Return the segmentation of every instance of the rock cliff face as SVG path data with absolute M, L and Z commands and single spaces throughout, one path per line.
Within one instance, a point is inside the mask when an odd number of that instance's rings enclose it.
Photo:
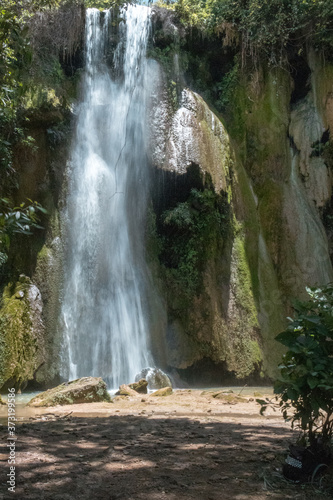
M 202 180 L 201 190 L 206 191 L 208 187 L 218 195 L 223 195 L 229 212 L 228 219 L 224 219 L 224 227 L 228 226 L 228 230 L 218 234 L 213 253 L 208 253 L 201 269 L 202 283 L 200 290 L 193 294 L 192 302 L 181 310 L 169 303 L 169 323 L 167 339 L 167 367 L 184 369 L 207 357 L 215 363 L 219 363 L 224 371 L 232 372 L 239 378 L 244 378 L 260 370 L 262 359 L 261 340 L 250 271 L 245 251 L 245 234 L 243 224 L 236 218 L 234 208 L 234 192 L 239 191 L 235 155 L 230 143 L 230 138 L 224 126 L 199 95 L 185 88 L 182 90 L 178 108 L 173 111 L 165 87 L 168 83 L 161 78 L 155 98 L 155 105 L 151 112 L 151 161 L 155 168 L 174 175 L 174 183 L 185 184 L 185 188 L 180 192 L 181 199 L 185 191 L 197 187 L 197 178 L 194 184 L 189 173 L 195 165 L 198 169 L 198 175 Z M 169 206 L 163 209 L 174 208 L 175 200 L 171 194 Z M 180 295 L 181 289 L 176 288 L 175 293 Z M 158 207 L 159 199 L 154 203 Z
M 329 282 L 333 277 L 328 240 L 322 218 L 323 210 L 332 198 L 332 174 L 321 148 L 328 142 L 331 122 L 331 90 L 333 81 L 330 66 L 324 70 L 310 51 L 309 64 L 312 70 L 311 88 L 305 97 L 291 104 L 292 81 L 290 76 L 281 70 L 260 70 L 256 76 L 257 86 L 253 85 L 253 74 L 239 83 L 235 93 L 244 97 L 239 106 L 242 124 L 235 133 L 233 125 L 229 131 L 198 94 L 184 87 L 177 105 L 170 89 L 174 85 L 162 71 L 156 90 L 151 117 L 152 126 L 150 152 L 152 165 L 159 171 L 170 173 L 159 176 L 161 182 L 170 186 L 164 188 L 164 198 L 169 200 L 163 208 L 169 210 L 176 205 L 174 200 L 183 201 L 181 193 L 196 186 L 191 173 L 193 165 L 197 166 L 202 177 L 202 190 L 207 189 L 207 176 L 215 193 L 224 193 L 228 201 L 231 222 L 229 230 L 214 249 L 214 258 L 207 258 L 202 269 L 202 287 L 194 296 L 191 304 L 179 312 L 173 306 L 173 300 L 166 292 L 169 315 L 169 325 L 167 337 L 167 364 L 169 369 L 177 368 L 185 377 L 187 372 L 191 380 L 200 380 L 201 373 L 193 377 L 193 370 L 200 370 L 200 363 L 211 359 L 219 368 L 221 382 L 230 372 L 237 378 L 265 376 L 274 377 L 282 352 L 274 338 L 283 328 L 293 299 L 304 296 L 306 286 L 314 286 Z M 155 201 L 157 220 L 163 216 L 159 203 Z M 157 225 L 157 230 L 164 238 L 163 231 Z
M 281 70 L 263 67 L 250 74 L 244 74 L 235 87 L 233 116 L 222 117 L 213 111 L 200 95 L 184 85 L 185 77 L 179 64 L 181 50 L 173 59 L 173 69 L 168 72 L 160 66 L 159 76 L 152 85 L 153 91 L 149 112 L 150 134 L 147 140 L 147 151 L 152 173 L 151 204 L 147 226 L 147 251 L 154 289 L 150 298 L 153 351 L 158 364 L 163 368 L 194 383 L 251 380 L 274 376 L 282 352 L 273 338 L 285 327 L 285 318 L 291 311 L 292 300 L 304 296 L 306 286 L 320 285 L 332 281 L 333 226 L 332 181 L 333 154 L 330 140 L 333 124 L 333 67 L 320 61 L 319 57 L 310 51 L 306 62 L 310 75 L 308 90 L 295 99 L 291 74 Z M 0 387 L 6 384 L 25 385 L 29 379 L 40 385 L 54 384 L 59 375 L 61 340 L 58 319 L 62 280 L 62 240 L 59 217 L 62 201 L 66 196 L 65 168 L 68 155 L 68 119 L 58 113 L 42 113 L 44 119 L 31 118 L 31 135 L 35 137 L 38 148 L 35 152 L 16 150 L 15 157 L 21 187 L 17 195 L 17 203 L 27 196 L 40 202 L 50 210 L 44 233 L 24 252 L 17 250 L 14 259 L 17 269 L 31 278 L 17 277 L 4 290 L 0 312 Z M 172 17 L 156 9 L 159 31 L 154 37 L 164 36 L 164 44 L 176 43 L 180 35 Z
M 61 188 L 65 186 L 64 175 L 68 153 L 68 142 L 69 120 L 65 110 L 58 110 L 55 121 L 53 110 L 38 111 L 37 116 L 30 114 L 29 133 L 35 139 L 34 148 L 17 147 L 14 153 L 14 164 L 16 168 L 20 188 L 15 194 L 15 201 L 18 205 L 28 198 L 39 201 L 47 210 L 48 214 L 42 221 L 43 229 L 37 231 L 34 237 L 14 242 L 10 258 L 11 267 L 13 271 L 12 281 L 4 289 L 0 309 L 0 387 L 6 385 L 24 388 L 29 381 L 42 387 L 59 380 L 59 371 L 61 339 L 58 330 L 58 314 L 62 276 L 62 244 L 60 239 L 59 208 L 61 204 Z M 43 114 L 43 121 L 38 115 Z
M 167 110 L 171 109 L 170 103 L 168 103 L 167 94 L 159 84 L 163 95 L 157 95 L 157 105 L 153 108 L 152 115 L 151 139 L 152 159 L 153 164 L 159 168 L 181 175 L 186 174 L 187 168 L 193 164 L 200 165 L 201 172 L 210 174 L 216 192 L 227 191 L 229 182 L 230 173 L 229 169 L 231 158 L 231 152 L 229 136 L 222 123 L 210 110 L 202 98 L 197 94 L 185 88 L 182 92 L 178 109 L 170 115 Z

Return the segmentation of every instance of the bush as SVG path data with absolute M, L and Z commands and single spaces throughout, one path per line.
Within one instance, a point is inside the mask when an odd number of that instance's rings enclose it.
M 297 304 L 295 308 L 297 314 L 286 330 L 277 336 L 276 340 L 289 349 L 283 358 L 283 363 L 279 366 L 280 376 L 275 385 L 275 392 L 281 396 L 280 405 L 282 409 L 284 418 L 287 419 L 289 411 L 293 409 L 292 424 L 297 424 L 303 432 L 302 441 L 312 444 L 320 437 L 322 443 L 330 444 L 333 432 L 333 283 L 321 288 L 308 288 L 307 291 L 310 297 L 309 301 Z

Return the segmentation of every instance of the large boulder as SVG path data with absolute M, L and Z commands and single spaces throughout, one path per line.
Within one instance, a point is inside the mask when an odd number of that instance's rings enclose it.
M 147 394 L 148 390 L 147 392 L 148 381 L 143 378 L 138 381 L 129 385 L 130 388 L 134 390 L 138 393 L 145 394 Z
M 173 392 L 172 387 L 164 387 L 152 393 L 151 396 L 156 397 L 165 397 L 171 395 Z
M 28 406 L 40 407 L 44 407 L 73 404 L 99 402 L 111 402 L 111 398 L 107 390 L 106 384 L 101 378 L 93 377 L 85 377 L 72 381 L 66 382 L 54 388 L 39 394 L 29 401 Z
M 148 382 L 148 389 L 153 390 L 159 389 L 168 386 L 172 386 L 171 380 L 161 369 L 148 367 L 144 369 L 135 377 L 135 381 L 138 382 L 143 378 Z
M 129 386 L 130 385 L 123 384 L 119 387 L 119 390 L 114 394 L 117 396 L 123 396 L 136 397 L 138 396 L 138 392 Z

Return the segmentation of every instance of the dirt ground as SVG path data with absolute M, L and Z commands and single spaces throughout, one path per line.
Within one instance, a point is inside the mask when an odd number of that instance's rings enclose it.
M 295 485 L 284 480 L 281 471 L 289 443 L 294 443 L 298 434 L 271 409 L 266 416 L 261 416 L 255 398 L 248 393 L 245 402 L 235 404 L 214 398 L 211 393 L 204 393 L 199 390 L 177 390 L 173 395 L 162 398 L 145 395 L 134 398 L 116 398 L 113 403 L 96 403 L 40 409 L 17 408 L 19 421 L 16 446 L 16 492 L 7 492 L 8 454 L 6 443 L 8 435 L 7 424 L 0 427 L 0 438 L 3 445 L 0 451 L 0 500 L 15 498 L 21 500 L 179 500 L 248 500 L 276 499 L 320 500 L 333 497 L 332 471 L 313 484 Z M 5 416 L 3 406 L 1 416 Z

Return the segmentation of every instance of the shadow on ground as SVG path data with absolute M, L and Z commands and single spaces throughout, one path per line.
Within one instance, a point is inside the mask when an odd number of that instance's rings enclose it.
M 15 498 L 21 500 L 179 500 L 221 500 L 302 499 L 320 500 L 326 495 L 317 491 L 319 485 L 307 487 L 291 485 L 283 480 L 279 471 L 286 454 L 287 446 L 296 438 L 286 427 L 264 421 L 255 425 L 220 422 L 207 419 L 203 421 L 186 418 L 164 418 L 141 416 L 113 416 L 106 418 L 70 418 L 60 420 L 22 424 L 18 430 L 17 453 L 17 482 L 15 494 L 8 494 L 5 476 L 9 467 L 3 458 L 0 464 L 2 469 L 0 499 Z M 7 439 L 7 428 L 1 427 L 2 443 Z M 7 452 L 3 447 L 1 458 Z

